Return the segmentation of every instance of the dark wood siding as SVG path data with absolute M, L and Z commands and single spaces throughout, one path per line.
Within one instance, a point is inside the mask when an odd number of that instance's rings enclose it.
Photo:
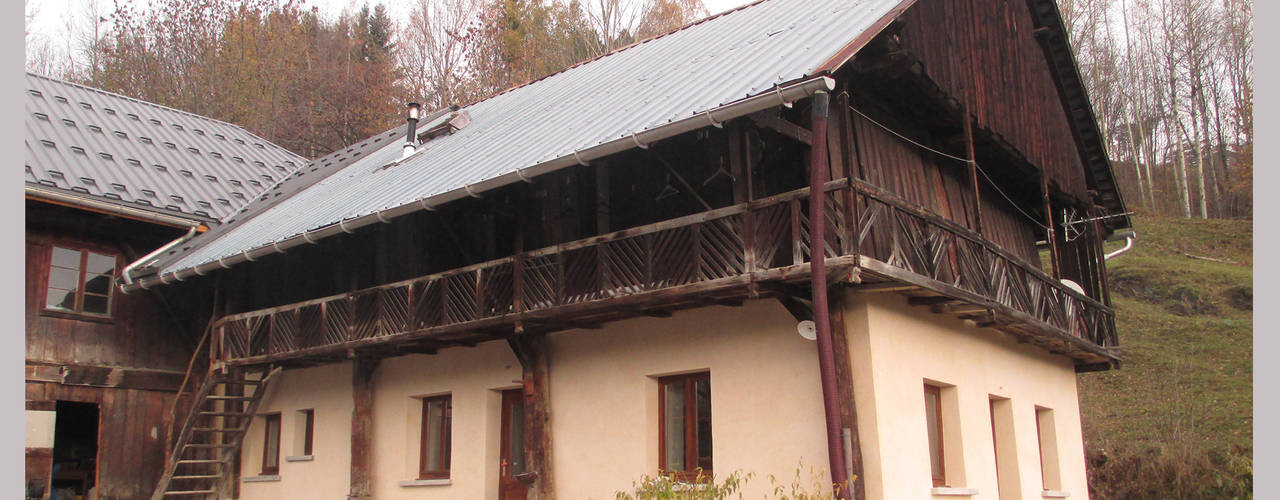
M 927 152 L 892 135 L 865 118 L 837 107 L 838 112 L 845 114 L 836 121 L 852 123 L 854 146 L 850 154 L 855 176 L 862 175 L 864 180 L 895 193 L 909 201 L 972 229 L 974 204 L 972 186 L 966 164 Z M 990 240 L 1035 266 L 1040 266 L 1035 243 L 1039 235 L 1035 232 L 1036 226 L 998 193 L 983 182 L 982 201 L 983 234 Z M 923 132 L 909 130 L 910 123 L 893 121 L 893 117 L 885 115 L 886 126 L 923 138 Z M 887 252 L 886 242 L 878 241 L 880 249 Z M 1024 207 L 1029 214 L 1035 213 Z
M 172 401 L 173 393 L 142 390 L 71 386 L 52 383 L 26 382 L 26 399 L 30 401 L 70 401 L 99 404 L 99 434 L 97 472 L 97 484 L 98 498 L 102 500 L 131 500 L 148 498 L 163 470 L 164 446 L 164 415 Z
M 902 17 L 904 24 L 899 36 L 902 46 L 921 61 L 924 73 L 946 92 L 968 106 L 981 128 L 998 135 L 1024 154 L 1029 162 L 1044 169 L 1061 190 L 1083 201 L 1088 201 L 1083 168 L 1072 132 L 1044 55 L 1034 37 L 1030 12 L 1025 0 L 921 0 Z
M 155 298 L 144 293 L 124 294 L 115 289 L 110 320 L 95 321 L 51 315 L 43 310 L 50 253 L 54 245 L 70 248 L 79 248 L 117 256 L 117 270 L 129 264 L 129 257 L 119 246 L 53 232 L 35 233 L 28 231 L 26 246 L 26 359 L 30 361 L 173 370 L 184 371 L 190 355 L 185 332 L 177 331 L 165 310 L 157 304 Z

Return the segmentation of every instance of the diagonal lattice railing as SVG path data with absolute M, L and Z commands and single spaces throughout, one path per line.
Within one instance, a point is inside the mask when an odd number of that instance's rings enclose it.
M 264 359 L 305 349 L 339 345 L 503 318 L 520 319 L 523 315 L 576 305 L 599 303 L 670 288 L 735 279 L 772 270 L 806 267 L 811 257 L 807 188 L 763 199 L 546 248 L 413 279 L 319 299 L 227 316 L 215 325 L 218 340 L 216 358 L 225 361 L 249 358 Z M 827 183 L 825 254 L 830 257 L 862 256 L 983 300 L 992 308 L 1007 310 L 1102 348 L 1117 345 L 1112 309 L 1071 289 L 974 232 L 860 180 L 841 179 Z

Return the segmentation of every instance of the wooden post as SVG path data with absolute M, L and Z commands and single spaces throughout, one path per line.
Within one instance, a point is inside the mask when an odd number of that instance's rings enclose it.
M 373 423 L 372 407 L 373 401 L 373 382 L 375 373 L 380 361 L 376 359 L 360 357 L 355 359 L 353 368 L 352 389 L 353 406 L 350 443 L 350 491 L 347 500 L 367 500 L 372 498 L 373 471 L 372 467 Z
M 1092 225 L 1093 232 L 1092 236 L 1094 241 L 1097 270 L 1097 274 L 1099 278 L 1100 293 L 1098 299 L 1106 305 L 1110 307 L 1112 305 L 1109 290 L 1107 276 L 1107 271 L 1105 261 L 1105 253 L 1103 245 L 1103 239 L 1100 222 L 1095 219 Z
M 529 500 L 552 500 L 556 498 L 554 488 L 550 415 L 548 346 L 545 334 L 526 334 L 508 338 L 508 344 L 522 365 L 522 384 L 524 400 L 524 446 L 527 468 L 534 476 L 529 491 Z
M 967 105 L 962 105 L 962 118 L 969 162 L 968 166 L 972 185 L 974 200 L 974 231 L 982 235 L 981 213 L 982 211 L 980 189 L 977 171 L 976 158 L 972 128 L 972 118 L 969 113 Z
M 745 132 L 742 120 L 735 120 L 728 123 L 726 127 L 728 138 L 730 172 L 734 178 L 733 189 L 733 198 L 734 204 L 742 203 L 748 200 L 750 187 L 748 181 L 745 146 Z
M 1052 275 L 1055 279 L 1061 279 L 1060 269 L 1059 252 L 1057 245 L 1057 238 L 1049 194 L 1048 187 L 1048 178 L 1042 174 L 1042 197 L 1046 223 L 1047 227 L 1047 238 L 1050 248 Z
M 856 500 L 866 499 L 863 467 L 858 426 L 856 405 L 854 395 L 851 359 L 843 315 L 845 304 L 844 288 L 836 287 L 831 289 L 831 298 L 830 303 L 834 305 L 830 312 L 832 346 L 834 354 L 837 388 L 841 418 L 848 440 L 845 459 L 848 470 L 848 477 L 852 484 L 851 499 Z

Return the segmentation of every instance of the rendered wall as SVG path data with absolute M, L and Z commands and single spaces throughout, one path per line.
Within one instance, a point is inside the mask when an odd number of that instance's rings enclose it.
M 493 341 L 474 346 L 443 349 L 436 355 L 411 355 L 383 360 L 375 373 L 373 417 L 374 422 L 373 497 L 380 500 L 411 499 L 496 499 L 497 491 L 501 390 L 520 387 L 521 367 L 505 341 Z M 421 397 L 445 394 L 452 395 L 451 460 L 451 477 L 444 481 L 431 481 L 424 485 L 413 485 L 418 476 L 421 426 Z
M 243 443 L 241 455 L 241 499 L 281 499 L 285 498 L 344 499 L 349 490 L 351 417 L 353 407 L 351 393 L 352 366 L 350 362 L 282 371 L 269 389 L 259 409 L 259 414 L 281 413 L 280 458 L 278 480 L 256 481 L 262 469 L 264 434 L 263 417 L 255 418 Z M 286 458 L 302 456 L 302 421 L 296 412 L 305 409 L 314 409 L 314 434 L 311 460 L 290 461 Z
M 1020 344 L 1007 334 L 929 312 L 927 308 L 908 306 L 905 298 L 894 294 L 849 294 L 846 313 L 868 499 L 929 498 L 932 485 L 923 391 L 926 380 L 954 387 L 943 388 L 944 449 L 950 487 L 978 489 L 972 499 L 1041 498 L 1042 486 L 1036 423 L 1036 406 L 1053 409 L 1061 486 L 1074 499 L 1088 498 L 1075 373 L 1071 363 L 1066 357 L 1051 355 L 1041 348 Z M 1001 459 L 1016 464 L 1018 492 L 998 491 L 989 397 L 1007 398 L 1011 407 L 1012 445 L 1016 458 L 1002 452 Z M 1008 487 L 1013 483 L 1005 468 L 999 481 Z M 1000 432 L 1002 449 L 1009 449 L 1008 433 Z
M 815 343 L 801 338 L 796 331 L 796 321 L 775 299 L 747 301 L 743 307 L 714 306 L 674 313 L 672 318 L 643 318 L 607 324 L 603 330 L 571 330 L 551 337 L 550 367 L 555 479 L 559 499 L 613 499 L 616 491 L 629 489 L 633 480 L 656 473 L 659 465 L 658 406 L 658 376 L 710 370 L 713 431 L 713 468 L 718 476 L 737 471 L 756 473 L 756 477 L 745 485 L 744 498 L 761 498 L 771 489 L 767 475 L 772 474 L 789 485 L 802 460 L 804 484 L 829 483 L 822 404 Z

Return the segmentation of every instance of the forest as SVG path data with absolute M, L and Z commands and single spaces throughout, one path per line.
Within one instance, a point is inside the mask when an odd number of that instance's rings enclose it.
M 455 104 L 464 105 L 705 17 L 707 11 L 699 0 L 414 0 L 406 18 L 394 19 L 381 4 L 331 14 L 294 0 L 160 0 L 145 10 L 128 3 L 107 6 L 103 0 L 90 0 L 80 20 L 68 20 L 65 35 L 56 42 L 27 34 L 27 70 L 81 83 L 235 123 L 297 153 L 313 159 L 397 124 L 401 104 L 416 100 L 429 109 Z M 1252 213 L 1253 14 L 1251 0 L 1059 0 L 1062 14 L 1118 179 L 1131 211 L 1194 218 L 1250 218 Z M 28 3 L 28 22 L 40 11 Z

